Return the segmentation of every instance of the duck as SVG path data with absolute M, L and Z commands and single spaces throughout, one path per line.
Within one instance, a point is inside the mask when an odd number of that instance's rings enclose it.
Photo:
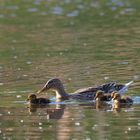
M 95 87 L 90 87 L 82 89 L 80 89 L 71 94 L 66 93 L 65 89 L 64 88 L 63 84 L 60 79 L 56 78 L 51 78 L 53 79 L 48 80 L 46 84 L 41 89 L 37 91 L 37 95 L 38 94 L 45 92 L 46 92 L 51 89 L 52 90 L 56 93 L 56 99 L 67 100 L 71 99 L 80 100 L 95 100 L 96 92 L 99 90 L 103 91 L 105 94 L 109 93 L 109 94 L 113 92 L 111 91 L 121 91 L 122 94 L 124 91 L 123 89 L 125 88 L 125 92 L 126 90 L 132 82 L 132 81 L 124 85 L 122 84 L 118 84 L 114 82 L 109 83 L 105 84 Z M 111 98 L 110 99 L 111 101 Z
M 129 106 L 133 104 L 133 100 L 128 96 L 124 96 L 120 97 L 122 96 L 117 92 L 113 92 L 112 96 L 113 104 L 113 109 L 121 108 L 122 107 Z
M 36 94 L 31 93 L 31 94 L 28 95 L 27 101 L 29 101 L 31 105 L 32 104 L 39 105 L 43 105 L 47 104 L 51 102 L 48 98 L 37 98 Z

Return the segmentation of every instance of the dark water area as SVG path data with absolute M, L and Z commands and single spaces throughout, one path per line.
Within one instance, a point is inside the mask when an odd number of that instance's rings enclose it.
M 97 140 L 107 140 L 130 139 L 139 140 L 140 134 L 140 58 L 140 0 L 81 0 L 63 0 L 59 1 L 51 0 L 1 0 L 0 3 L 0 100 L 0 139 L 11 140 L 57 140 Z M 96 86 L 113 81 L 123 84 L 133 80 L 134 82 L 130 87 L 126 95 L 131 96 L 134 102 L 133 106 L 122 108 L 118 111 L 112 110 L 111 104 L 100 109 L 96 108 L 94 102 L 85 102 L 67 101 L 56 103 L 54 98 L 55 94 L 49 90 L 48 95 L 54 102 L 44 107 L 30 105 L 25 101 L 29 93 L 38 91 L 49 79 L 54 77 L 61 79 L 67 92 L 72 93 L 78 89 L 92 86 Z M 47 97 L 44 93 L 41 97 Z

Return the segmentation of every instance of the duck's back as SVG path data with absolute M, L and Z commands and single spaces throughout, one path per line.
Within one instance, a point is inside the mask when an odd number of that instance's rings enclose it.
M 111 82 L 111 83 L 104 84 L 100 86 L 95 87 L 91 87 L 80 89 L 76 91 L 72 94 L 71 95 L 70 94 L 71 98 L 85 100 L 94 100 L 96 95 L 96 92 L 99 90 L 101 90 L 105 93 L 110 93 L 114 91 L 118 91 L 124 87 L 124 85 L 120 84 L 116 84 L 115 82 Z M 109 101 L 111 98 L 108 98 Z

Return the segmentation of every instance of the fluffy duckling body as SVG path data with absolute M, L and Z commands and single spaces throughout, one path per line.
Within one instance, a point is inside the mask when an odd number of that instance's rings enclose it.
M 104 108 L 104 107 L 108 105 L 106 104 L 108 103 L 104 102 L 109 100 L 107 99 L 111 97 L 111 95 L 106 95 L 108 96 L 104 95 L 104 92 L 100 90 L 96 92 L 95 100 L 96 102 L 96 109 Z
M 130 97 L 126 96 L 121 97 L 121 95 L 120 94 L 116 92 L 117 93 L 114 93 L 112 97 L 113 101 L 114 105 L 113 103 L 113 108 L 116 108 L 114 109 L 122 107 L 129 105 L 132 105 L 133 103 L 133 101 Z
M 64 89 L 64 87 L 62 83 L 59 79 L 55 78 L 54 79 L 50 79 L 44 86 L 42 89 L 37 92 L 39 94 L 43 92 L 46 92 L 51 89 L 51 90 L 55 91 L 56 95 L 56 99 L 69 100 L 67 99 L 73 98 L 71 99 L 82 100 L 94 100 L 96 95 L 96 93 L 99 89 L 100 90 L 104 91 L 104 93 L 111 93 L 111 92 L 116 90 L 118 91 L 124 87 L 125 85 L 118 84 L 114 83 L 109 83 L 96 87 L 90 87 L 82 89 L 76 91 L 72 94 L 67 94 Z
M 49 99 L 45 98 L 36 98 L 38 97 L 34 94 L 29 94 L 27 100 L 28 101 L 32 104 L 37 104 L 38 105 L 43 104 L 47 104 L 51 102 Z

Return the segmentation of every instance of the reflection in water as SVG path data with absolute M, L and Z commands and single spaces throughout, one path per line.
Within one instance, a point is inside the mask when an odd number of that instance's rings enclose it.
M 42 110 L 44 110 L 47 117 L 47 119 L 61 119 L 64 113 L 64 110 L 66 105 L 64 104 L 58 104 L 54 107 L 56 108 L 50 108 L 50 106 L 48 105 L 40 105 L 30 104 L 28 108 L 29 113 L 32 114 L 36 112 L 37 112 L 38 108 L 39 109 L 45 108 Z

